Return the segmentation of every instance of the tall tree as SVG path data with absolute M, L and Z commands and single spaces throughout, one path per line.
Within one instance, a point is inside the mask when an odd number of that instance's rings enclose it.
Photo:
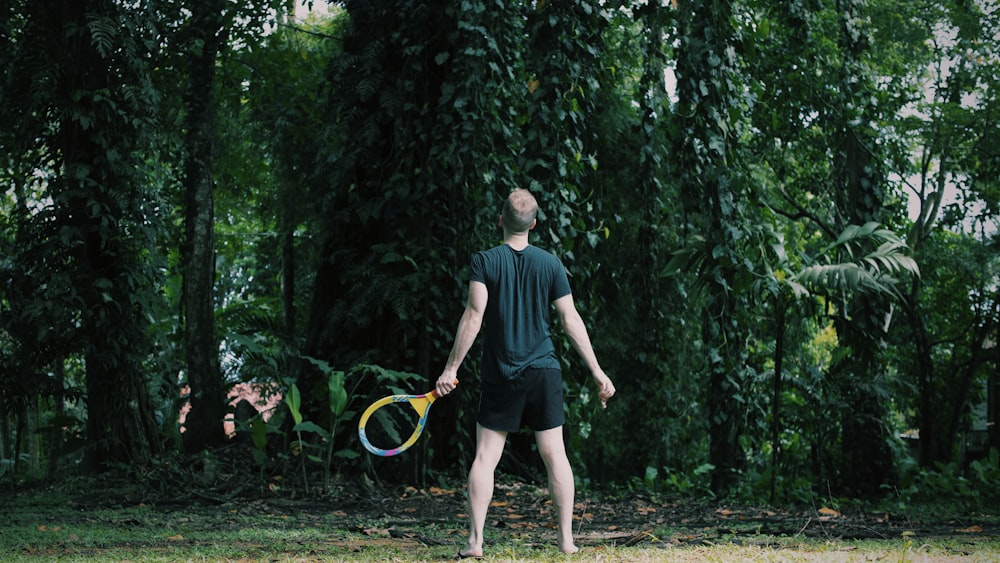
M 878 90 L 866 59 L 870 56 L 873 38 L 868 0 L 837 0 L 835 7 L 838 25 L 837 34 L 841 64 L 835 75 L 841 102 L 833 107 L 829 116 L 831 128 L 835 133 L 833 149 L 833 171 L 835 202 L 835 225 L 840 228 L 853 224 L 876 222 L 885 223 L 888 212 L 885 208 L 888 197 L 887 172 L 878 141 L 878 133 L 871 124 L 885 121 L 874 94 Z M 853 492 L 868 495 L 877 495 L 882 484 L 894 482 L 894 461 L 888 443 L 889 427 L 887 423 L 888 407 L 879 350 L 886 340 L 891 318 L 890 304 L 881 295 L 861 294 L 839 304 L 841 314 L 836 317 L 838 333 L 842 343 L 852 351 L 833 367 L 849 408 L 843 411 L 841 466 L 842 485 Z
M 490 76 L 485 60 L 503 57 L 490 37 L 494 27 L 509 24 L 484 6 L 464 11 L 450 2 L 345 1 L 347 17 L 343 34 L 343 50 L 329 64 L 328 134 L 318 162 L 325 181 L 316 206 L 321 210 L 321 247 L 317 260 L 304 354 L 324 359 L 343 370 L 365 361 L 421 374 L 431 380 L 447 353 L 441 353 L 465 290 L 457 279 L 475 242 L 478 211 L 484 207 L 484 177 L 493 173 L 503 182 L 504 168 L 487 164 L 498 157 L 484 147 L 496 144 L 502 157 L 507 139 L 477 109 L 483 105 L 496 114 L 503 112 L 505 70 L 498 68 L 499 77 Z M 299 374 L 306 410 L 325 413 L 326 382 L 315 371 Z M 426 459 L 417 457 L 416 468 L 422 479 Z M 485 93 L 492 83 L 503 88 Z
M 988 350 L 997 325 L 995 293 L 987 288 L 996 274 L 989 241 L 982 226 L 996 220 L 997 206 L 996 91 L 997 50 L 995 44 L 982 38 L 995 34 L 1000 21 L 1000 8 L 979 2 L 933 2 L 919 14 L 927 35 L 914 59 L 920 63 L 906 70 L 925 87 L 911 108 L 924 119 L 901 119 L 900 128 L 912 138 L 903 161 L 910 166 L 904 176 L 915 210 L 908 241 L 923 261 L 930 264 L 931 279 L 913 279 L 905 307 L 907 326 L 899 344 L 911 353 L 896 355 L 904 373 L 912 374 L 918 392 L 916 425 L 920 433 L 920 465 L 929 468 L 956 460 L 961 456 L 960 432 L 969 425 L 968 412 L 985 380 L 988 364 L 997 361 Z
M 587 235 L 574 239 L 574 281 L 597 336 L 595 343 L 620 389 L 611 409 L 594 416 L 589 408 L 587 385 L 569 386 L 570 449 L 582 457 L 591 479 L 631 476 L 656 481 L 664 467 L 689 476 L 706 460 L 708 424 L 699 400 L 677 400 L 681 397 L 697 397 L 705 387 L 697 371 L 687 368 L 700 353 L 694 347 L 669 345 L 676 342 L 695 342 L 699 338 L 697 313 L 701 296 L 687 291 L 682 279 L 661 276 L 671 249 L 678 245 L 683 209 L 677 204 L 679 188 L 670 136 L 675 127 L 666 79 L 680 11 L 655 2 L 633 6 L 634 12 L 613 9 L 601 14 L 610 21 L 601 29 L 601 63 L 589 71 L 602 85 L 584 107 L 584 119 L 594 136 L 584 147 L 597 166 L 583 171 L 584 205 L 577 206 L 573 224 Z M 663 447 L 651 447 L 627 438 L 636 435 L 648 436 Z M 591 436 L 600 436 L 608 448 L 583 447 Z M 642 410 L 644 417 L 627 415 Z M 643 463 L 622 463 L 642 459 Z
M 160 435 L 149 397 L 143 362 L 150 349 L 147 332 L 154 277 L 144 256 L 155 243 L 157 219 L 142 184 L 140 155 L 150 131 L 156 95 L 150 85 L 143 38 L 148 33 L 147 22 L 109 0 L 75 1 L 50 0 L 25 4 L 24 32 L 14 60 L 30 79 L 35 93 L 22 99 L 20 151 L 34 160 L 33 168 L 45 174 L 46 205 L 37 206 L 31 221 L 39 224 L 38 258 L 60 269 L 69 281 L 73 299 L 63 301 L 62 319 L 79 327 L 76 342 L 86 364 L 87 430 L 89 445 L 85 465 L 98 470 L 117 463 L 146 463 L 161 450 Z
M 225 392 L 218 362 L 219 341 L 215 331 L 214 285 L 215 281 L 214 190 L 213 164 L 215 159 L 216 91 L 215 76 L 218 56 L 226 45 L 226 29 L 224 23 L 227 8 L 225 0 L 194 0 L 186 4 L 191 14 L 187 77 L 184 185 L 185 238 L 183 250 L 183 302 L 187 381 L 190 388 L 191 409 L 186 420 L 185 447 L 192 451 L 221 444 L 225 437 L 222 423 L 225 412 Z
M 703 312 L 701 338 L 708 360 L 705 392 L 710 441 L 709 460 L 713 466 L 712 489 L 723 494 L 734 485 L 743 460 L 739 439 L 745 419 L 744 404 L 740 397 L 745 383 L 745 350 L 746 328 L 739 321 L 745 298 L 733 289 L 742 264 L 740 245 L 749 202 L 743 179 L 737 171 L 740 162 L 739 135 L 744 103 L 738 88 L 740 60 L 735 47 L 733 3 L 719 0 L 693 0 L 676 3 L 681 14 L 676 74 L 679 103 L 673 116 L 678 122 L 675 152 L 681 177 L 686 236 L 701 239 L 705 247 L 711 249 L 712 259 L 698 275 L 705 281 L 707 303 Z
M 758 102 L 754 112 L 754 126 L 762 132 L 752 143 L 766 165 L 754 168 L 774 185 L 764 197 L 788 240 L 796 240 L 803 256 L 811 256 L 851 225 L 879 222 L 897 231 L 902 224 L 900 200 L 893 190 L 890 171 L 897 167 L 905 140 L 892 134 L 899 109 L 917 94 L 914 80 L 881 81 L 881 75 L 903 76 L 925 36 L 914 25 L 924 8 L 909 3 L 901 14 L 894 3 L 869 2 L 794 3 L 788 11 L 771 12 L 766 4 L 757 6 L 753 38 L 771 41 L 767 53 L 755 48 L 748 59 Z M 816 388 L 824 391 L 813 408 L 840 413 L 829 419 L 827 431 L 811 439 L 817 478 L 823 474 L 832 486 L 871 494 L 892 477 L 892 459 L 885 443 L 889 435 L 887 395 L 892 383 L 881 357 L 890 324 L 888 294 L 839 293 L 826 309 L 817 309 L 810 321 L 822 324 L 829 314 L 834 319 L 839 344 L 853 353 L 841 355 Z
M 348 364 L 361 358 L 367 350 L 380 349 L 388 344 L 386 331 L 403 328 L 392 318 L 414 309 L 418 302 L 399 293 L 395 283 L 416 272 L 409 265 L 407 251 L 399 246 L 410 212 L 406 208 L 411 196 L 404 178 L 428 172 L 418 160 L 432 147 L 416 144 L 432 120 L 440 88 L 441 66 L 434 57 L 450 52 L 448 44 L 428 44 L 433 41 L 443 42 L 454 25 L 443 5 L 432 7 L 407 3 L 395 7 L 381 2 L 346 2 L 349 19 L 344 34 L 344 54 L 333 59 L 328 79 L 331 128 L 339 134 L 328 136 L 324 156 L 337 165 L 327 170 L 328 183 L 321 194 L 329 224 L 321 226 L 325 243 L 319 259 L 305 349 L 306 353 Z M 393 33 L 371 33 L 375 30 L 398 30 Z M 367 279 L 369 283 L 357 284 L 357 279 Z M 404 166 L 400 157 L 408 158 Z
M 269 302 L 280 295 L 281 319 L 276 336 L 294 351 L 299 351 L 303 312 L 311 272 L 315 237 L 305 237 L 301 234 L 313 232 L 322 215 L 315 202 L 321 199 L 328 184 L 327 169 L 320 164 L 327 155 L 325 143 L 333 128 L 323 121 L 327 113 L 325 71 L 333 56 L 339 51 L 343 13 L 340 9 L 324 17 L 315 16 L 296 22 L 291 11 L 260 44 L 236 49 L 225 68 L 228 95 L 222 103 L 231 121 L 226 124 L 222 165 L 227 189 L 220 194 L 224 216 L 218 224 L 235 231 L 228 241 L 219 241 L 234 250 L 227 259 L 259 272 L 251 282 L 234 271 L 243 284 L 238 291 L 246 298 L 260 298 Z M 254 214 L 244 215 L 233 212 L 246 207 L 252 201 Z M 253 242 L 246 244 L 230 243 L 234 236 Z M 247 237 L 247 230 L 259 236 Z

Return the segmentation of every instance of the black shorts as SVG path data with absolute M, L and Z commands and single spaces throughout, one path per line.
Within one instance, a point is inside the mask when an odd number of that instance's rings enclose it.
M 517 432 L 525 425 L 535 431 L 549 430 L 563 425 L 565 421 L 563 406 L 563 390 L 560 370 L 549 368 L 542 369 L 528 368 L 514 380 L 497 383 L 483 382 L 480 398 L 477 421 L 482 427 L 501 432 Z

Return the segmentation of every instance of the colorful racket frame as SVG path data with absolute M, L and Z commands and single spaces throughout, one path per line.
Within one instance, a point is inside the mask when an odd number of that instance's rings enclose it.
M 373 454 L 384 457 L 395 456 L 409 449 L 417 440 L 424 430 L 431 405 L 439 398 L 438 393 L 434 390 L 422 395 L 394 395 L 385 397 L 371 404 L 362 415 L 358 427 L 359 438 L 363 447 Z M 420 418 L 413 432 L 405 442 L 396 448 L 388 449 L 381 449 L 371 444 L 366 435 L 365 427 L 368 420 L 377 409 L 390 404 L 408 402 L 413 409 L 419 414 Z

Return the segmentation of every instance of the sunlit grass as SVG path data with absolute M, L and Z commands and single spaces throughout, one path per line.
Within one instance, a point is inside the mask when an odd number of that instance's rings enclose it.
M 212 531 L 180 527 L 160 528 L 155 525 L 115 524 L 99 519 L 63 528 L 20 525 L 2 527 L 1 561 L 410 561 L 438 561 L 452 558 L 462 540 L 456 537 L 453 546 L 427 546 L 405 538 L 375 537 L 319 527 L 298 528 L 263 522 L 237 529 Z M 512 541 L 488 545 L 485 561 L 553 561 L 690 562 L 819 562 L 940 562 L 957 561 L 994 562 L 1000 560 L 1000 540 L 993 538 L 923 542 L 916 538 L 855 542 L 836 540 L 822 541 L 754 536 L 736 541 L 697 545 L 674 545 L 667 541 L 636 547 L 586 546 L 577 555 L 565 556 L 553 548 Z
M 780 548 L 723 544 L 708 546 L 670 548 L 646 547 L 615 548 L 611 547 L 587 548 L 572 556 L 559 554 L 553 549 L 538 549 L 511 544 L 493 546 L 483 560 L 497 562 L 544 561 L 685 562 L 725 563 L 739 561 L 770 562 L 996 562 L 1000 554 L 996 549 L 979 551 L 943 549 L 935 546 L 877 545 L 804 546 L 797 548 Z M 456 549 L 438 547 L 356 543 L 347 542 L 343 545 L 331 545 L 322 543 L 261 545 L 252 543 L 219 541 L 208 544 L 171 545 L 162 543 L 151 543 L 140 545 L 106 545 L 102 547 L 76 548 L 66 545 L 51 546 L 47 549 L 38 547 L 26 552 L 0 551 L 2 561 L 125 561 L 144 562 L 167 561 L 359 561 L 438 561 L 452 559 Z
M 393 530 L 377 521 L 367 522 L 339 511 L 273 512 L 263 503 L 244 501 L 218 506 L 127 506 L 111 509 L 82 509 L 63 493 L 54 492 L 30 496 L 17 496 L 0 507 L 0 561 L 129 561 L 133 562 L 220 561 L 308 562 L 313 561 L 441 561 L 451 559 L 462 544 L 464 523 L 459 520 L 422 525 L 404 530 Z M 1000 538 L 981 533 L 960 534 L 949 538 L 920 538 L 919 531 L 880 540 L 845 540 L 834 534 L 821 538 L 798 535 L 771 536 L 753 528 L 728 527 L 733 535 L 708 534 L 701 541 L 686 529 L 663 528 L 644 533 L 636 546 L 619 546 L 612 540 L 581 537 L 582 552 L 568 557 L 558 552 L 550 541 L 555 538 L 551 531 L 536 531 L 520 536 L 488 532 L 485 561 L 551 561 L 727 563 L 732 562 L 1000 562 Z

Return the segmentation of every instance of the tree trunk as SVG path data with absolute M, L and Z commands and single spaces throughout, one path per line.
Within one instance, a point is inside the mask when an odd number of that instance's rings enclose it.
M 968 414 L 970 407 L 970 396 L 975 394 L 974 388 L 981 382 L 982 368 L 989 363 L 989 353 L 983 344 L 987 340 L 992 329 L 991 322 L 977 314 L 972 330 L 971 347 L 969 357 L 963 368 L 953 370 L 956 375 L 961 374 L 954 380 L 949 399 L 950 405 L 942 409 L 946 418 L 944 426 L 945 433 L 943 438 L 948 448 L 949 461 L 966 462 L 965 455 L 966 446 L 958 443 L 964 438 L 964 433 L 970 429 Z
M 142 465 L 148 463 L 154 455 L 160 453 L 160 439 L 145 381 L 138 365 L 118 365 L 117 358 L 100 350 L 117 348 L 120 335 L 107 332 L 92 337 L 91 351 L 86 355 L 87 371 L 88 440 L 92 446 L 84 463 L 90 470 L 104 470 L 116 464 Z
M 61 452 L 65 434 L 62 423 L 60 422 L 51 425 L 46 435 L 49 441 L 48 446 L 48 463 L 46 471 L 46 479 L 52 479 L 56 478 L 60 463 Z M 57 422 L 65 415 L 64 403 L 65 393 L 65 358 L 59 357 L 54 360 L 51 396 L 52 395 L 54 407 L 53 412 L 53 417 Z
M 772 457 L 770 483 L 770 501 L 773 505 L 776 500 L 776 485 L 780 459 L 781 405 L 782 389 L 784 347 L 786 328 L 785 314 L 786 310 L 786 303 L 783 295 L 779 295 L 775 300 L 775 343 L 773 384 L 771 426 Z
M 1000 451 L 1000 323 L 996 328 L 996 334 L 994 335 L 993 350 L 995 355 L 994 360 L 994 369 L 989 376 L 988 380 L 987 395 L 987 409 L 988 443 L 990 448 L 994 448 Z
M 731 231 L 741 228 L 743 204 L 738 187 L 729 172 L 728 160 L 734 156 L 734 141 L 717 116 L 730 116 L 739 109 L 729 85 L 736 83 L 737 61 L 728 54 L 733 45 L 730 3 L 722 0 L 679 2 L 681 17 L 680 46 L 676 70 L 679 102 L 678 117 L 684 129 L 676 153 L 680 159 L 688 159 L 677 166 L 688 176 L 682 180 L 682 200 L 690 223 L 699 226 L 706 248 L 713 249 L 710 270 L 698 274 L 707 278 L 707 303 L 703 316 L 702 338 L 710 356 L 706 400 L 709 423 L 709 461 L 713 465 L 712 490 L 723 495 L 734 483 L 743 460 L 739 439 L 745 414 L 743 404 L 737 399 L 743 385 L 742 366 L 745 359 L 742 330 L 736 319 L 740 300 L 730 292 L 735 283 L 734 263 L 740 262 Z
M 76 271 L 74 283 L 81 300 L 81 332 L 87 340 L 85 353 L 89 447 L 85 461 L 86 468 L 100 470 L 117 463 L 144 464 L 160 451 L 160 439 L 141 365 L 147 350 L 145 314 L 134 302 L 137 280 L 141 278 L 141 263 L 123 228 L 136 195 L 129 179 L 122 175 L 129 167 L 114 166 L 106 156 L 110 145 L 125 155 L 131 150 L 130 131 L 118 115 L 90 97 L 93 92 L 117 91 L 108 74 L 109 65 L 95 49 L 88 25 L 91 20 L 100 17 L 118 19 L 112 2 L 68 0 L 32 4 L 33 16 L 46 19 L 53 34 L 50 45 L 53 59 L 64 63 L 57 98 L 63 106 L 59 135 L 63 182 L 55 189 L 69 230 L 76 235 L 72 258 Z M 79 115 L 87 113 L 96 122 L 85 128 Z
M 223 420 L 226 412 L 225 391 L 218 363 L 218 341 L 215 333 L 213 292 L 215 275 L 213 173 L 215 122 L 215 101 L 214 90 L 216 58 L 222 46 L 224 2 L 217 0 L 193 0 L 187 4 L 192 14 L 193 36 L 202 42 L 202 50 L 193 50 L 189 60 L 189 81 L 187 94 L 185 186 L 185 238 L 183 294 L 184 335 L 191 409 L 186 419 L 184 440 L 187 451 L 197 451 L 222 444 L 225 439 Z
M 933 460 L 940 459 L 937 433 L 935 421 L 939 410 L 934 397 L 933 387 L 935 369 L 931 345 L 927 336 L 921 313 L 915 305 L 911 305 L 908 309 L 915 352 L 916 377 L 918 384 L 918 411 L 919 449 L 918 460 L 922 467 L 933 467 Z M 914 280 L 909 299 L 911 304 L 918 304 L 918 299 L 920 284 L 919 280 Z
M 872 496 L 879 494 L 881 485 L 892 479 L 894 469 L 891 450 L 887 447 L 885 418 L 887 406 L 880 396 L 881 366 L 877 350 L 886 339 L 888 303 L 882 299 L 861 295 L 849 302 L 837 332 L 843 343 L 852 349 L 852 354 L 842 362 L 837 371 L 847 406 L 842 415 L 841 458 L 841 478 L 843 486 L 855 495 Z M 841 28 L 839 44 L 844 60 L 839 79 L 843 102 L 836 107 L 833 125 L 839 129 L 840 139 L 836 149 L 835 182 L 839 186 L 841 221 L 838 230 L 849 224 L 863 224 L 870 221 L 882 221 L 885 179 L 877 155 L 876 135 L 867 124 L 879 121 L 869 101 L 875 87 L 861 59 L 870 48 L 869 32 L 858 24 L 866 10 L 862 0 L 837 0 Z
M 282 231 L 281 258 L 282 271 L 281 282 L 281 297 L 285 336 L 288 342 L 293 342 L 296 334 L 296 318 L 295 299 L 296 280 L 295 271 L 296 265 L 294 235 L 294 227 L 287 221 Z

